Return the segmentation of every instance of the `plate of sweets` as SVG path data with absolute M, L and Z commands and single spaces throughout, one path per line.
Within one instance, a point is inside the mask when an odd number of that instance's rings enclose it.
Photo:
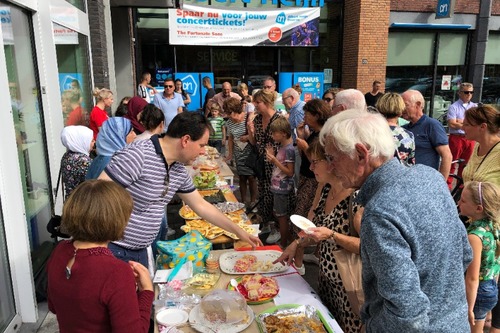
M 278 282 L 272 277 L 267 277 L 260 274 L 253 274 L 251 275 L 245 275 L 241 277 L 235 279 L 238 284 L 237 288 L 240 293 L 244 296 L 248 304 L 253 305 L 260 304 L 272 301 L 275 296 L 279 293 L 279 289 Z M 230 290 L 235 290 L 236 288 L 229 283 L 227 288 Z

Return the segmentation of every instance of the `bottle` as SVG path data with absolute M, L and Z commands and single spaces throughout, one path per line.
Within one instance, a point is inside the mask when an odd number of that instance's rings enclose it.
M 219 270 L 219 263 L 218 258 L 212 253 L 214 252 L 210 252 L 209 256 L 207 257 L 205 265 L 206 267 L 206 271 L 209 273 L 213 274 L 218 272 Z

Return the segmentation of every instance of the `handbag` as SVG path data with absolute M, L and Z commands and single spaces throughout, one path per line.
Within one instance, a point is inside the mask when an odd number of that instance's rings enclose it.
M 52 215 L 46 227 L 47 231 L 50 233 L 51 237 L 57 240 L 57 238 L 70 238 L 70 236 L 64 233 L 61 228 L 62 216 L 60 215 L 56 215 L 52 208 Z M 64 196 L 64 185 L 61 180 L 62 180 L 62 167 L 60 167 L 59 172 L 56 188 L 54 202 L 55 204 L 57 201 L 57 197 L 60 184 Z
M 253 170 L 255 176 L 259 179 L 265 177 L 265 164 L 266 154 L 260 154 L 257 145 L 251 145 L 251 150 L 245 161 L 245 165 Z M 264 140 L 263 145 L 266 146 L 268 142 L 267 143 L 267 139 L 269 132 L 271 123 L 275 120 L 271 120 L 266 129 L 264 135 Z
M 199 231 L 194 230 L 175 240 L 167 241 L 156 241 L 158 255 L 156 262 L 157 269 L 171 269 L 180 264 L 183 264 L 186 260 L 193 261 L 193 269 L 204 267 L 207 258 L 212 248 L 212 243 L 204 237 L 203 237 Z
M 360 255 L 355 253 L 350 252 L 344 249 L 340 249 L 332 252 L 337 264 L 337 268 L 347 294 L 347 296 L 353 312 L 358 316 L 360 316 L 360 311 L 364 301 L 364 295 L 362 285 L 362 264 Z M 352 235 L 354 230 L 353 223 L 352 194 L 349 199 L 349 219 L 351 235 Z

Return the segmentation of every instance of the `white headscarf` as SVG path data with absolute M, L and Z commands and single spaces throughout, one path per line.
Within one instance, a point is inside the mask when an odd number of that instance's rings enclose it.
M 93 139 L 93 131 L 85 126 L 75 125 L 64 127 L 61 133 L 61 140 L 63 145 L 70 151 L 83 154 L 89 156 L 90 146 L 91 142 Z

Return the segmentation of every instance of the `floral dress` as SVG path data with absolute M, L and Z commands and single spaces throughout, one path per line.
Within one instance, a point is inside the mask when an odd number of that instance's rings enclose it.
M 401 163 L 406 166 L 410 166 L 415 164 L 415 142 L 413 133 L 399 126 L 390 126 L 393 135 L 396 148 L 395 157 L 398 158 Z
M 322 241 L 319 246 L 319 284 L 318 286 L 321 299 L 345 333 L 356 333 L 360 332 L 361 324 L 360 318 L 354 314 L 349 303 L 346 291 L 337 268 L 336 262 L 332 252 L 340 249 L 335 243 L 328 241 Z M 345 198 L 329 213 L 325 212 L 326 203 L 331 186 L 330 184 L 326 184 L 322 190 L 320 199 L 317 206 L 314 210 L 314 216 L 313 223 L 319 227 L 324 227 L 342 234 L 350 235 L 349 208 L 349 197 Z M 358 210 L 359 206 L 353 202 L 352 206 L 353 214 Z M 354 199 L 355 195 L 351 197 Z
M 85 154 L 68 151 L 62 156 L 61 163 L 62 180 L 65 190 L 65 199 L 69 196 L 72 191 L 81 183 L 84 181 L 91 162 L 91 158 Z
M 274 166 L 274 165 L 265 158 L 265 176 L 258 180 L 259 203 L 258 208 L 259 214 L 262 218 L 264 223 L 274 219 L 273 214 L 273 195 L 270 190 L 271 184 L 271 178 Z M 266 144 L 271 144 L 274 149 L 274 153 L 276 154 L 280 144 L 275 143 L 269 130 L 263 128 L 262 119 L 262 115 L 259 114 L 254 118 L 255 138 L 259 152 L 259 154 L 265 154 Z M 295 206 L 295 193 L 293 190 L 289 196 L 289 214 L 293 213 Z M 269 127 L 271 123 L 281 115 L 276 112 L 271 118 L 267 127 Z

